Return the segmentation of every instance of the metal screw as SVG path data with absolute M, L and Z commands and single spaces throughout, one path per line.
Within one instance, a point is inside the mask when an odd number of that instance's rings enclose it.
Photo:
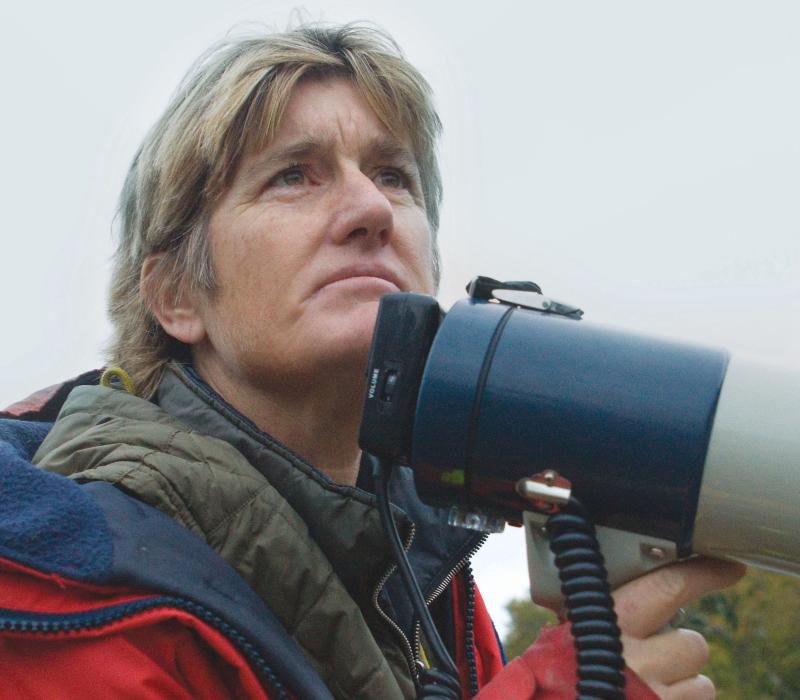
M 666 552 L 660 547 L 653 546 L 648 548 L 647 552 L 647 556 L 654 560 L 659 561 L 663 561 L 666 557 Z
M 543 477 L 544 481 L 547 486 L 551 486 L 555 483 L 556 477 L 556 472 L 552 470 L 548 470 L 544 472 Z

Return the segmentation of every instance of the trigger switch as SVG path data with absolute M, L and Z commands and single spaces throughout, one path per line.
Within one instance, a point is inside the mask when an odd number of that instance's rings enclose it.
M 381 394 L 381 399 L 385 401 L 391 401 L 396 391 L 398 380 L 398 372 L 395 370 L 388 370 L 385 375 L 383 386 L 383 390 Z

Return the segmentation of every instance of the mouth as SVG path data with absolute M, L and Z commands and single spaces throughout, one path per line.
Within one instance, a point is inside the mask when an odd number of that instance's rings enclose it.
M 386 287 L 386 292 L 396 291 L 402 291 L 403 287 L 402 283 L 398 276 L 389 268 L 381 265 L 365 264 L 360 264 L 339 269 L 324 279 L 317 289 L 315 294 L 332 285 L 373 285 L 377 287 Z

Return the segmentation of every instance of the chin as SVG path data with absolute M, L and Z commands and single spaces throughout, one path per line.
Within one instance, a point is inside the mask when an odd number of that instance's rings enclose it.
M 378 311 L 379 299 L 360 303 L 343 312 L 328 315 L 318 320 L 315 334 L 320 351 L 334 358 L 337 362 L 347 364 L 356 364 L 361 367 L 365 366 L 370 348 Z
M 342 329 L 346 337 L 354 347 L 359 347 L 366 352 L 369 351 L 376 323 L 379 304 L 379 299 L 374 301 L 362 303 L 349 315 L 345 321 L 346 326 Z

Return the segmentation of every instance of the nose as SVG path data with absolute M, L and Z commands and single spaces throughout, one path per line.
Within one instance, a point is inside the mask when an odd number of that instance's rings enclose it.
M 334 219 L 330 228 L 330 235 L 336 244 L 355 243 L 368 247 L 385 245 L 391 237 L 394 223 L 392 206 L 386 196 L 369 176 L 359 170 L 342 175 L 341 182 L 334 195 L 336 199 Z

